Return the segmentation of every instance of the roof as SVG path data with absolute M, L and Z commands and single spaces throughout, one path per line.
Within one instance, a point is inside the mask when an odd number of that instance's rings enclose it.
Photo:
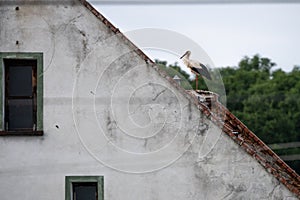
M 132 47 L 137 54 L 148 64 L 158 71 L 161 76 L 165 78 L 185 96 L 193 102 L 199 109 L 208 118 L 241 147 L 256 160 L 271 174 L 275 177 L 300 199 L 300 176 L 292 169 L 276 154 L 263 142 L 223 105 L 218 100 L 218 95 L 212 92 L 199 90 L 197 91 L 187 91 L 180 87 L 173 78 L 168 76 L 165 72 L 161 71 L 147 55 L 135 45 L 111 23 L 88 2 L 85 0 L 78 0 L 114 33 L 119 35 L 123 39 L 125 43 Z
M 224 106 L 218 101 L 218 95 L 212 92 L 199 90 L 197 91 L 188 91 L 191 95 L 198 99 L 198 106 L 201 111 L 219 127 L 233 140 L 242 148 L 255 159 L 270 173 L 274 176 L 292 192 L 296 194 L 296 196 L 300 198 L 300 176 L 291 168 L 275 153 L 262 141 L 251 131 L 236 117 Z

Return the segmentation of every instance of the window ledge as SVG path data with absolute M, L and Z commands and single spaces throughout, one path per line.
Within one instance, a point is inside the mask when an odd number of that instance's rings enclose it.
M 43 136 L 43 131 L 0 131 L 0 136 Z

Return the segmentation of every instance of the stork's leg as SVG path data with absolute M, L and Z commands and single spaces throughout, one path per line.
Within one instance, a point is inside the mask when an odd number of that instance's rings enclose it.
M 196 73 L 196 90 L 198 90 L 198 75 Z

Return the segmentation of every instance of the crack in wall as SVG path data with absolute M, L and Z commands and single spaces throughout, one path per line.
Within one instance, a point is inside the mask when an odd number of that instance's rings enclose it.
M 155 101 L 160 95 L 164 93 L 167 89 L 162 90 L 161 92 L 157 93 L 157 94 L 153 99 L 152 97 L 152 101 Z

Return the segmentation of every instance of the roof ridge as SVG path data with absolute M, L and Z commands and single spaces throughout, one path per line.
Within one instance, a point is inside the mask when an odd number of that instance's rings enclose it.
M 247 152 L 249 154 L 253 157 L 270 173 L 274 176 L 292 192 L 300 199 L 300 176 L 289 166 L 261 140 L 250 130 L 235 116 L 223 105 L 218 101 L 218 95 L 214 93 L 207 91 L 198 91 L 189 91 L 190 94 L 194 96 L 198 99 L 199 109 L 219 127 L 225 133 Z
M 100 20 L 114 33 L 117 34 L 121 35 L 120 36 L 125 42 L 126 43 L 133 47 L 135 52 L 147 63 L 151 63 L 154 64 L 154 61 L 153 61 L 140 49 L 132 42 L 116 27 L 108 20 L 98 11 L 86 0 L 77 0 L 79 1 L 88 9 Z
M 119 34 L 126 44 L 130 45 L 134 50 L 146 63 L 151 65 L 161 76 L 165 78 L 176 88 L 197 106 L 201 112 L 214 122 L 217 126 L 240 146 L 249 154 L 255 158 L 266 170 L 274 176 L 292 192 L 300 199 L 300 176 L 292 169 L 275 153 L 251 131 L 236 117 L 224 106 L 218 101 L 218 94 L 208 91 L 186 91 L 174 81 L 172 77 L 169 77 L 166 73 L 159 69 L 151 59 L 140 49 L 132 42 L 117 28 L 100 13 L 86 0 L 78 0 L 112 31 L 114 34 Z M 203 95 L 210 95 L 209 101 L 205 99 L 197 99 Z M 211 109 L 212 107 L 217 109 Z
M 124 42 L 132 47 L 134 52 L 136 52 L 146 63 L 147 64 L 154 68 L 159 74 L 161 76 L 168 80 L 175 88 L 181 92 L 184 96 L 190 100 L 197 106 L 198 104 L 196 100 L 189 94 L 181 86 L 177 84 L 177 82 L 164 71 L 160 69 L 159 68 L 152 59 L 151 59 L 139 48 L 130 40 L 117 28 L 108 20 L 98 11 L 86 0 L 77 0 L 80 2 L 89 10 L 101 21 L 114 33 L 119 35 L 124 41 Z

